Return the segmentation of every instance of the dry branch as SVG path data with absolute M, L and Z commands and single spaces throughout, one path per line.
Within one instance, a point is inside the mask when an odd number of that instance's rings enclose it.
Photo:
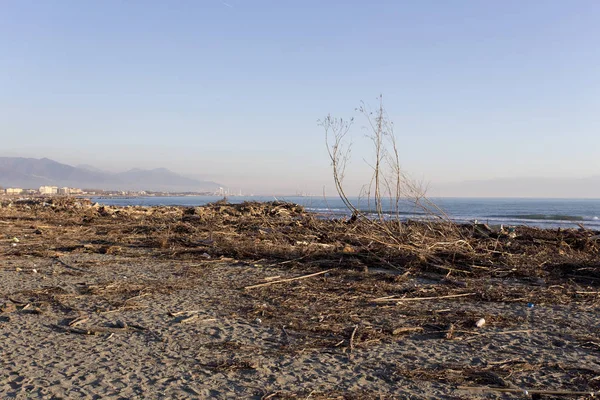
M 69 326 L 72 327 L 77 327 L 77 326 L 86 322 L 90 320 L 89 319 L 88 317 L 80 317 L 76 318 L 70 322 L 69 321 Z
M 260 284 L 253 285 L 245 287 L 243 288 L 246 289 L 250 289 L 267 286 L 274 284 L 281 283 L 289 282 L 308 278 L 324 274 L 329 272 L 333 270 L 332 269 L 328 269 L 328 270 L 321 271 L 319 272 L 301 276 L 298 277 L 279 280 L 267 282 Z
M 395 298 L 388 296 L 380 298 L 374 299 L 373 298 L 372 302 L 379 303 L 389 302 L 408 301 L 421 301 L 430 300 L 443 299 L 463 297 L 475 295 L 477 293 L 463 293 L 465 294 L 460 294 L 440 296 L 425 297 L 413 298 Z
M 354 348 L 354 342 L 356 333 L 358 329 L 358 325 L 355 325 L 355 326 L 350 337 L 349 345 L 350 353 Z

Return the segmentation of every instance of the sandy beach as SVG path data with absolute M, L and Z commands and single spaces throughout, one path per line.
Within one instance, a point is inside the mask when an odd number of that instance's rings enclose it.
M 359 264 L 360 244 L 328 240 L 322 230 L 302 242 L 293 238 L 288 245 L 305 249 L 286 258 L 265 255 L 260 231 L 293 235 L 282 227 L 309 223 L 279 209 L 270 219 L 242 219 L 229 231 L 222 227 L 236 218 L 216 220 L 195 209 L 110 209 L 77 202 L 61 205 L 3 202 L 0 211 L 0 343 L 1 355 L 0 398 L 89 399 L 215 398 L 220 399 L 433 399 L 532 398 L 521 390 L 566 391 L 569 396 L 545 395 L 541 398 L 590 398 L 585 393 L 600 391 L 600 278 L 597 247 L 588 247 L 570 252 L 554 246 L 549 235 L 542 244 L 555 253 L 561 263 L 540 265 L 530 275 L 517 268 L 512 272 L 499 260 L 497 271 L 488 266 L 452 273 L 447 269 L 383 268 Z M 231 254 L 237 240 L 241 249 L 253 244 L 256 257 Z M 253 220 L 257 237 L 247 238 Z M 594 233 L 579 232 L 577 237 L 594 238 Z M 567 258 L 578 262 L 567 270 Z

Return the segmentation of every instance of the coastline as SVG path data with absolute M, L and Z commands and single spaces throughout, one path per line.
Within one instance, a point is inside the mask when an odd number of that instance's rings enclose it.
M 597 231 L 517 228 L 514 237 L 479 226 L 429 226 L 417 223 L 403 227 L 407 240 L 391 246 L 378 235 L 344 221 L 319 220 L 296 205 L 278 203 L 239 205 L 217 204 L 205 207 L 124 207 L 94 206 L 87 201 L 62 199 L 45 206 L 36 201 L 0 208 L 1 245 L 0 270 L 1 333 L 5 339 L 2 366 L 8 376 L 0 382 L 1 397 L 204 398 L 361 398 L 501 398 L 503 393 L 463 391 L 460 386 L 596 391 L 600 390 L 597 313 L 600 309 L 600 272 Z M 483 317 L 486 323 L 479 329 L 475 324 Z

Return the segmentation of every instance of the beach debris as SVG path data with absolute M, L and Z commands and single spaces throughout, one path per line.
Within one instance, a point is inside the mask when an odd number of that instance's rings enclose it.
M 89 319 L 89 318 L 85 316 L 80 316 L 70 321 L 68 325 L 71 327 L 76 327 L 90 320 Z
M 477 328 L 481 328 L 485 325 L 486 321 L 484 318 L 482 318 L 478 320 L 475 324 L 475 325 Z
M 244 287 L 244 289 L 250 289 L 267 286 L 273 284 L 289 282 L 299 280 L 305 279 L 316 276 L 328 273 L 328 272 L 332 271 L 332 269 L 328 269 L 328 270 L 321 271 L 319 272 L 292 278 L 285 279 L 279 280 L 275 280 L 259 284 Z
M 401 327 L 397 328 L 392 331 L 392 335 L 394 335 L 394 336 L 406 333 L 415 332 L 420 332 L 424 330 L 424 328 L 422 327 L 416 326 L 414 327 Z
M 456 389 L 461 390 L 477 391 L 488 392 L 518 393 L 523 394 L 527 396 L 531 395 L 533 399 L 534 398 L 538 398 L 542 395 L 555 396 L 586 396 L 595 397 L 596 393 L 591 391 L 586 392 L 584 391 L 575 391 L 553 390 L 524 389 L 522 388 L 507 388 L 485 387 L 480 387 L 460 386 Z
M 42 314 L 42 310 L 40 308 L 29 303 L 28 303 L 23 307 L 22 307 L 20 311 L 29 314 Z
M 13 237 L 11 241 L 14 243 L 19 243 L 20 241 L 17 237 Z
M 404 297 L 400 298 L 393 296 L 389 296 L 373 299 L 372 302 L 377 303 L 393 302 L 412 301 L 422 301 L 431 300 L 444 299 L 471 296 L 475 295 L 477 293 L 465 293 L 461 294 L 450 295 L 440 296 L 422 297 L 408 298 Z
M 354 350 L 355 344 L 354 345 L 355 337 L 356 333 L 359 327 L 358 323 L 354 328 L 351 334 L 349 342 L 349 352 L 351 352 Z
M 476 219 L 473 224 L 473 228 L 474 230 L 473 232 L 475 237 L 489 237 L 490 235 L 493 231 L 487 224 L 481 223 L 479 223 Z
M 201 312 L 201 310 L 195 310 L 191 311 L 185 311 L 169 312 L 168 314 L 172 317 L 176 317 L 188 314 L 196 314 Z

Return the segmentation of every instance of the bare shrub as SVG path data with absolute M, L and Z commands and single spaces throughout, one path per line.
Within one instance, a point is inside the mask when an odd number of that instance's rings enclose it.
M 365 122 L 366 138 L 372 143 L 373 157 L 370 161 L 364 160 L 372 172 L 370 180 L 362 189 L 358 197 L 358 203 L 366 199 L 367 212 L 374 212 L 377 218 L 370 218 L 367 213 L 350 199 L 344 185 L 346 167 L 351 158 L 351 130 L 355 119 L 346 120 L 329 115 L 317 122 L 325 131 L 326 144 L 332 167 L 333 178 L 339 197 L 352 214 L 352 219 L 368 225 L 371 230 L 379 232 L 379 239 L 393 246 L 407 248 L 406 243 L 413 243 L 413 240 L 408 240 L 401 218 L 401 204 L 411 204 L 425 214 L 424 225 L 436 223 L 437 227 L 430 226 L 425 231 L 435 232 L 437 237 L 441 231 L 444 238 L 460 236 L 459 232 L 446 213 L 426 196 L 426 189 L 424 185 L 410 178 L 401 168 L 398 144 L 394 130 L 394 126 L 383 104 L 383 97 L 379 95 L 377 108 L 373 109 L 363 101 L 356 110 Z M 416 246 L 408 246 L 413 250 L 417 250 Z M 388 213 L 384 204 L 389 204 Z M 440 230 L 440 223 L 445 226 Z

